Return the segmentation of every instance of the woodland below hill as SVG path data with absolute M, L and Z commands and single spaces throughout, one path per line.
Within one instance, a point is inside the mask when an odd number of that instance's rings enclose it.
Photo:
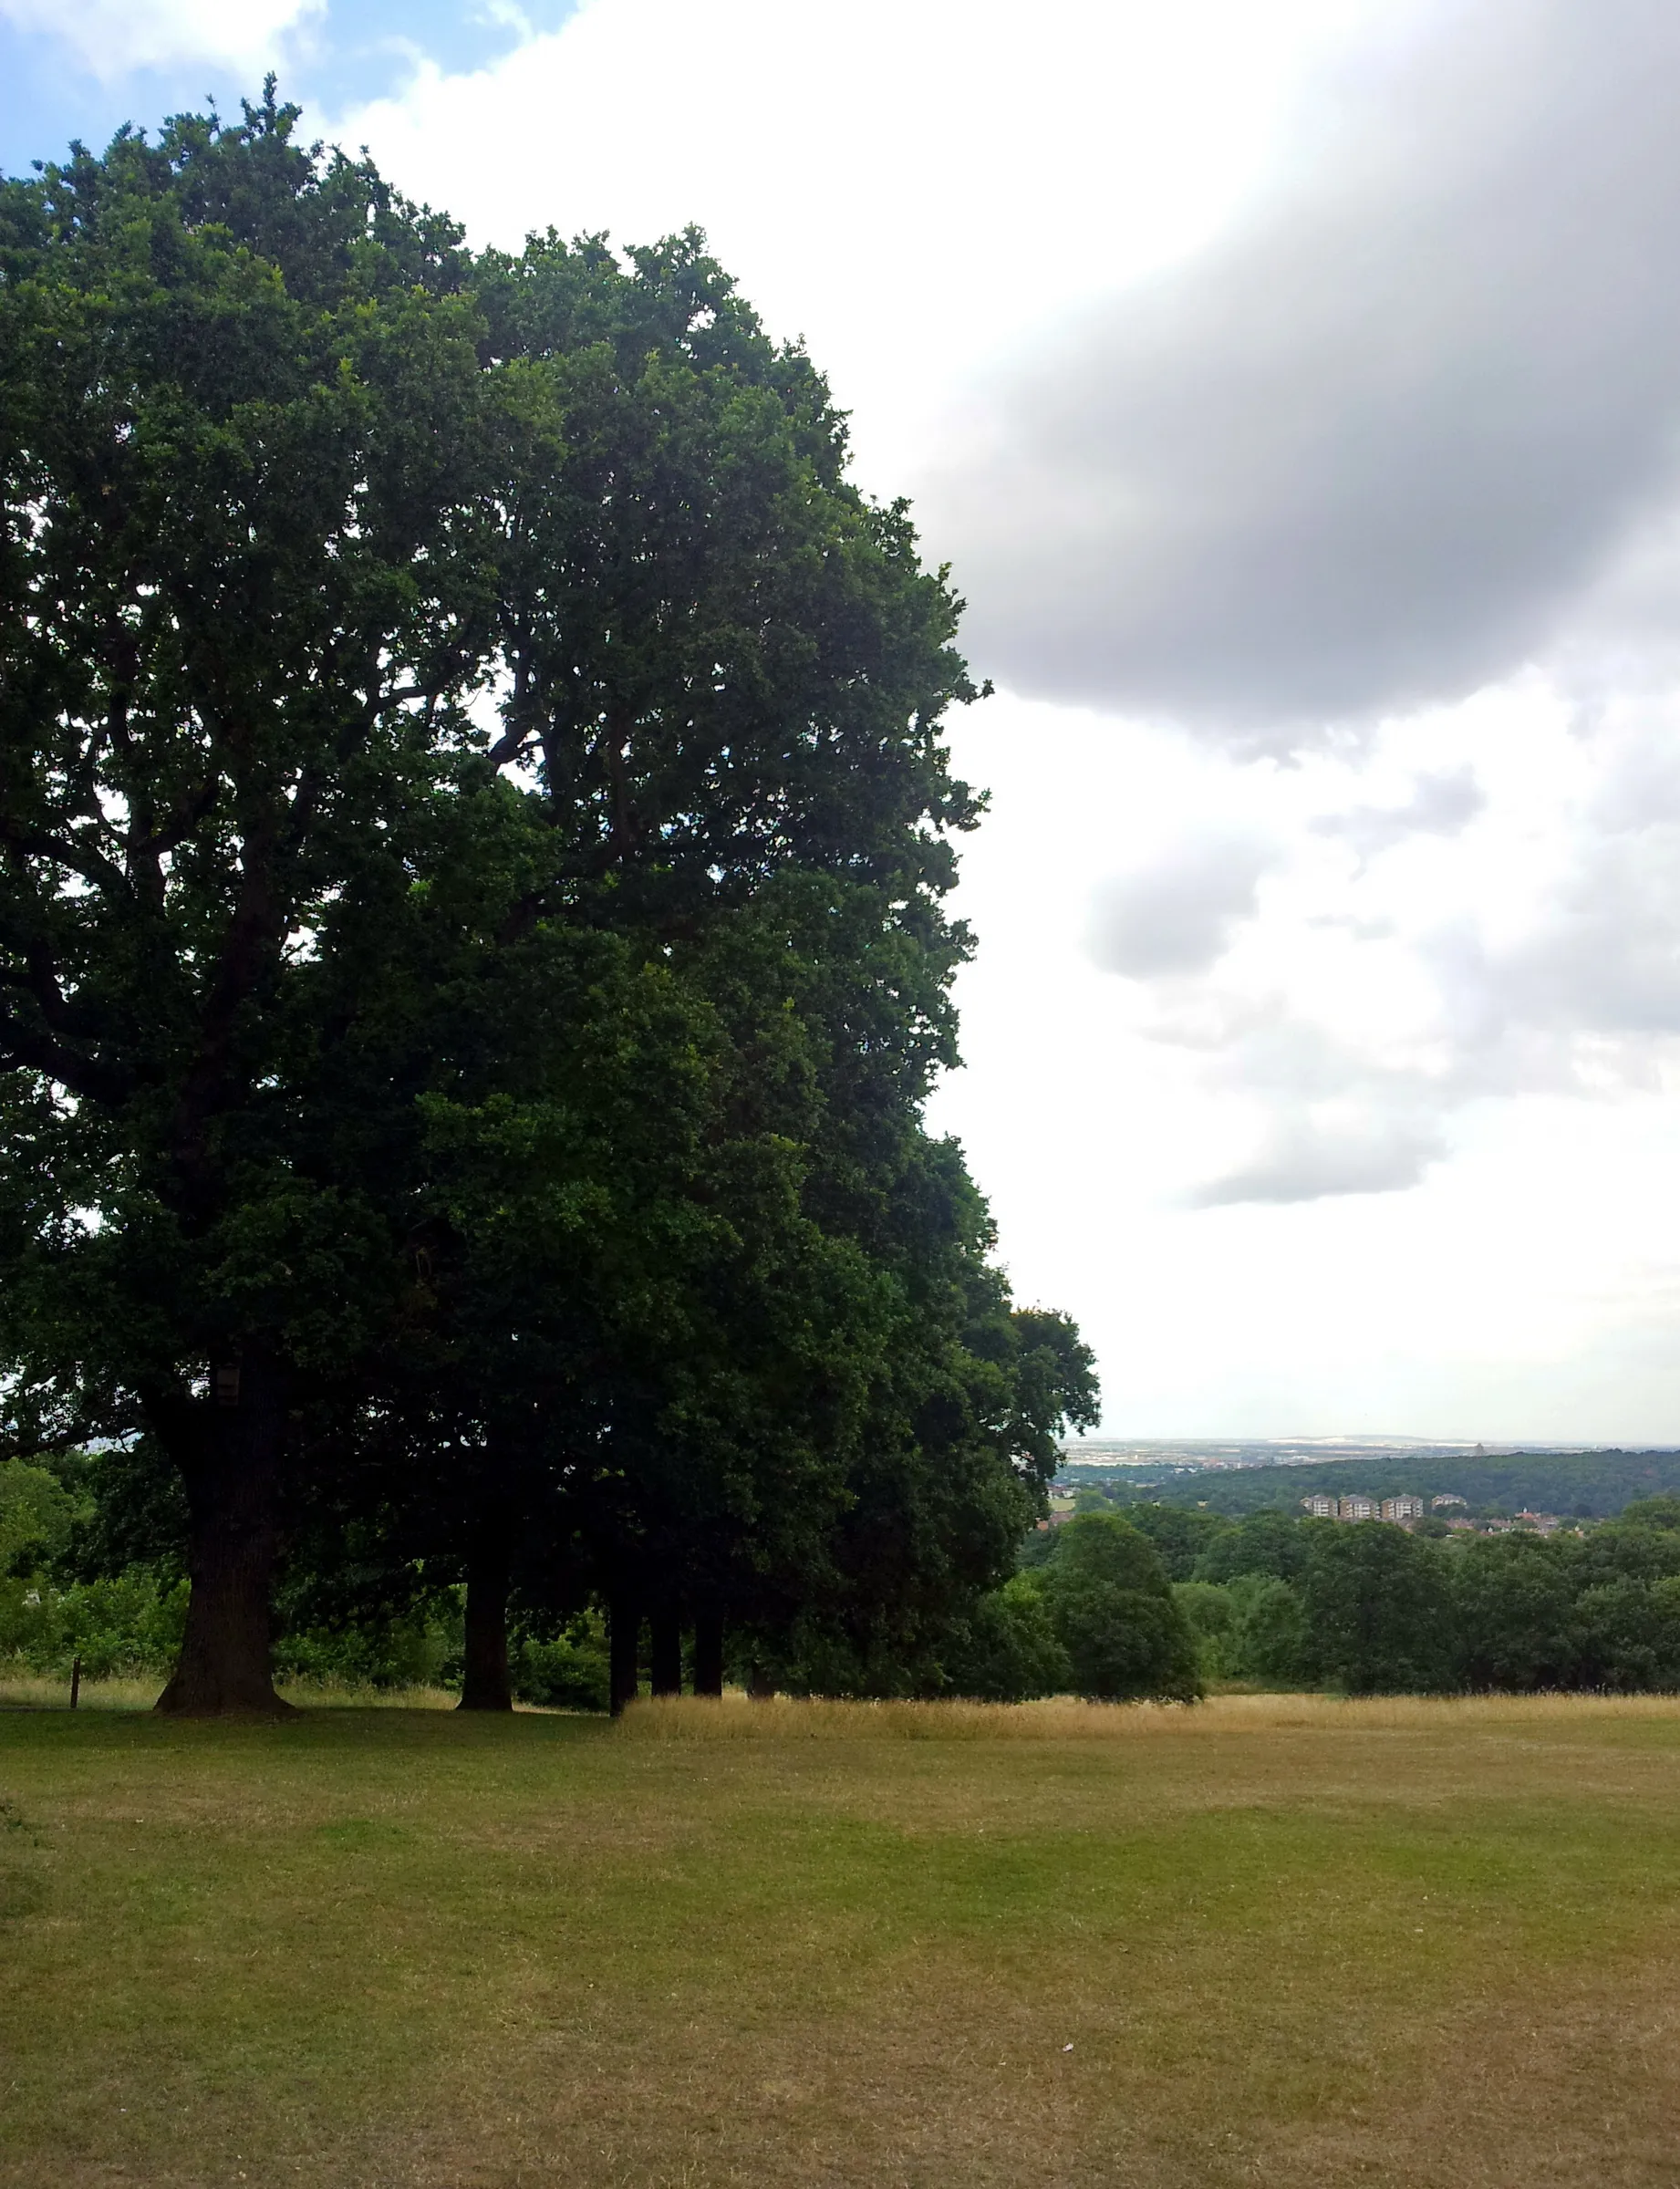
M 1114 1503 L 1149 1502 L 1197 1506 L 1234 1516 L 1268 1509 L 1299 1510 L 1301 1497 L 1320 1490 L 1333 1495 L 1458 1494 L 1471 1505 L 1515 1511 L 1526 1508 L 1571 1517 L 1602 1519 L 1613 1516 L 1634 1499 L 1680 1491 L 1680 1451 L 1514 1454 L 1478 1458 L 1390 1458 L 1208 1470 L 1141 1488 L 1133 1469 L 1106 1475 L 1098 1468 L 1074 1467 L 1064 1478 L 1080 1486 L 1100 1486 Z

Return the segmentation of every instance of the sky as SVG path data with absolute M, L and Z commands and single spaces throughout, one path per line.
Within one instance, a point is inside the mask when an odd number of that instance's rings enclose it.
M 912 497 L 927 545 L 968 597 L 965 650 L 997 692 L 951 724 L 956 768 L 992 794 L 958 897 L 979 946 L 959 983 L 966 1065 L 936 1096 L 932 1122 L 964 1141 L 1019 1297 L 1072 1312 L 1098 1352 L 1111 1437 L 1375 1435 L 1609 1443 L 1680 1442 L 1680 12 L 1664 0 L 1042 0 L 1031 10 L 978 0 L 596 0 L 480 9 L 421 0 L 0 0 L 0 167 L 213 99 L 229 112 L 272 66 L 316 134 L 371 151 L 396 184 L 503 245 L 547 226 L 638 242 L 697 222 L 777 337 L 804 339 L 851 415 L 856 475 L 870 493 Z

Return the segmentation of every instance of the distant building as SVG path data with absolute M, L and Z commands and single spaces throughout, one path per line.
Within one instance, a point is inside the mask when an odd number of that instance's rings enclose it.
M 1300 1502 L 1311 1517 L 1334 1520 L 1337 1516 L 1337 1500 L 1334 1496 L 1320 1492 L 1302 1498 Z
M 1514 1526 L 1546 1534 L 1555 1533 L 1561 1525 L 1560 1516 L 1548 1513 L 1539 1513 L 1525 1509 L 1515 1515 Z
M 1431 1498 L 1431 1509 L 1437 1511 L 1444 1509 L 1453 1507 L 1467 1507 L 1467 1501 L 1465 1498 L 1455 1493 L 1446 1493 Z
M 1419 1496 L 1407 1493 L 1384 1499 L 1381 1508 L 1381 1518 L 1385 1521 L 1404 1523 L 1424 1517 L 1426 1508 L 1424 1499 Z
M 1446 1521 L 1445 1525 L 1451 1530 L 1475 1532 L 1477 1528 L 1472 1520 L 1464 1517 L 1454 1517 Z
M 1379 1517 L 1379 1507 L 1376 1500 L 1367 1496 L 1356 1494 L 1342 1498 L 1339 1501 L 1336 1517 L 1341 1520 L 1353 1522 L 1374 1520 Z

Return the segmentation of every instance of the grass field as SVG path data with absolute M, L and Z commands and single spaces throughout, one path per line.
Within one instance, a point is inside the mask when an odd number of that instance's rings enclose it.
M 883 2184 L 1405 2184 L 1613 2189 L 1680 2180 L 1680 1705 L 1667 1700 L 1338 1704 L 1311 1697 L 1233 1697 L 1191 1710 L 642 1704 L 619 1727 L 537 1713 L 486 1721 L 429 1709 L 312 1709 L 282 1725 L 170 1724 L 119 1707 L 0 1712 L 0 2184 L 318 2184 L 320 2189 Z

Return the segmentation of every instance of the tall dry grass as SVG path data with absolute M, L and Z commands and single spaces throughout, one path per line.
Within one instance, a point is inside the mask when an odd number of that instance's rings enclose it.
M 1680 1696 L 1565 1695 L 1344 1698 L 1312 1694 L 1230 1695 L 1191 1705 L 1142 1703 L 1108 1705 L 1063 1696 L 1018 1704 L 948 1701 L 846 1701 L 781 1697 L 759 1702 L 731 1693 L 721 1698 L 642 1698 L 627 1707 L 618 1726 L 619 1737 L 656 1740 L 925 1739 L 1114 1739 L 1174 1734 L 1254 1733 L 1299 1727 L 1350 1730 L 1475 1728 L 1481 1726 L 1542 1724 L 1574 1717 L 1597 1723 L 1612 1718 L 1680 1719 Z
M 398 1687 L 379 1687 L 368 1684 L 337 1681 L 278 1681 L 277 1693 L 298 1708 L 369 1708 L 440 1711 L 457 1707 L 459 1695 L 440 1686 L 420 1685 Z
M 93 1710 L 148 1710 L 153 1706 L 163 1686 L 162 1679 L 148 1675 L 82 1680 L 78 1707 Z M 45 1709 L 68 1708 L 70 1695 L 69 1677 L 47 1674 L 9 1673 L 0 1678 L 0 1708 Z
M 298 1708 L 444 1710 L 455 1708 L 459 1696 L 442 1687 L 421 1686 L 385 1689 L 364 1684 L 311 1681 L 279 1682 L 277 1692 Z M 94 1710 L 148 1711 L 153 1707 L 165 1682 L 158 1675 L 82 1680 L 78 1707 Z M 68 1709 L 70 1694 L 69 1678 L 55 1675 L 8 1674 L 0 1677 L 0 1709 Z

